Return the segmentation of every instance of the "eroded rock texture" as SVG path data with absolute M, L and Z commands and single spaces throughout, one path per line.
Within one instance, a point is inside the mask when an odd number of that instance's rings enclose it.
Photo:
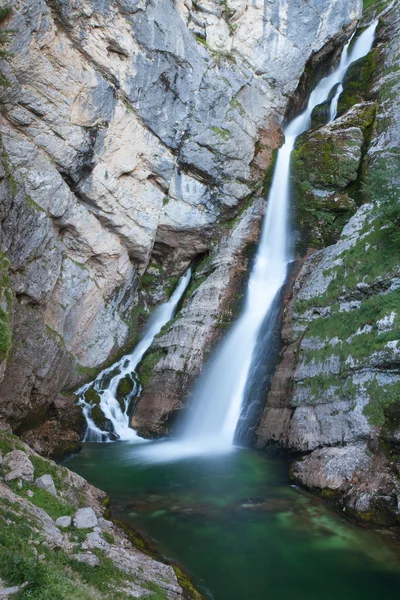
M 275 148 L 280 144 L 283 113 L 310 56 L 330 41 L 333 55 L 360 15 L 361 1 L 323 0 L 319 2 L 243 0 L 214 1 L 126 0 L 109 1 L 9 0 L 12 12 L 1 25 L 10 29 L 7 59 L 1 62 L 0 112 L 1 156 L 1 248 L 10 261 L 1 268 L 0 320 L 5 323 L 0 350 L 0 421 L 22 434 L 35 429 L 34 439 L 41 438 L 46 452 L 61 431 L 73 445 L 79 430 L 75 415 L 73 429 L 59 419 L 73 412 L 72 400 L 59 394 L 73 389 L 137 335 L 138 282 L 150 264 L 160 283 L 156 297 L 145 291 L 140 294 L 141 308 L 165 298 L 162 281 L 181 274 L 193 258 L 208 252 L 220 265 L 217 300 L 214 277 L 207 278 L 187 302 L 185 318 L 199 348 L 191 360 L 191 339 L 183 339 L 181 354 L 168 350 L 170 368 L 159 380 L 159 399 L 147 418 L 158 423 L 166 391 L 176 397 L 185 389 L 180 376 L 171 375 L 192 360 L 189 377 L 199 372 L 203 357 L 218 333 L 218 312 L 231 298 L 236 256 L 242 252 L 260 217 L 259 204 L 244 213 L 244 222 L 230 229 L 230 241 L 225 243 L 226 228 L 220 226 L 235 217 L 253 194 L 257 194 Z M 198 319 L 201 311 L 214 320 L 204 326 Z M 228 258 L 214 258 L 219 250 Z
M 258 430 L 258 446 L 272 446 L 309 453 L 293 467 L 294 478 L 308 487 L 322 491 L 333 490 L 346 510 L 361 520 L 395 524 L 399 516 L 400 490 L 398 479 L 400 365 L 399 361 L 400 317 L 399 277 L 400 273 L 399 196 L 400 166 L 399 158 L 400 8 L 395 2 L 379 24 L 376 49 L 352 71 L 359 74 L 365 72 L 365 65 L 376 65 L 376 71 L 364 78 L 364 87 L 359 76 L 350 81 L 340 109 L 343 114 L 333 125 L 322 127 L 306 135 L 297 151 L 294 175 L 306 191 L 302 211 L 310 214 L 310 238 L 318 248 L 335 223 L 328 210 L 333 194 L 350 197 L 362 204 L 344 228 L 337 243 L 314 253 L 306 260 L 294 285 L 291 298 L 286 307 L 281 361 L 272 384 Z M 327 180 L 323 159 L 337 165 Z M 303 156 L 312 160 L 307 175 L 300 169 Z M 349 108 L 346 104 L 352 96 L 354 105 Z M 330 148 L 329 157 L 324 151 L 326 143 Z M 319 154 L 316 162 L 310 157 Z

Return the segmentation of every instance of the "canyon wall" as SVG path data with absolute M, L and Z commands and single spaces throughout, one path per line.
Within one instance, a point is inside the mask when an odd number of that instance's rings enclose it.
M 399 463 L 399 396 L 400 392 L 399 331 L 400 234 L 399 207 L 400 160 L 399 100 L 400 80 L 400 5 L 389 2 L 378 26 L 376 46 L 370 54 L 349 69 L 339 104 L 339 117 L 332 125 L 321 125 L 298 140 L 293 162 L 293 186 L 302 243 L 315 250 L 306 258 L 287 298 L 282 335 L 284 345 L 257 432 L 257 446 L 306 454 L 292 466 L 294 480 L 338 501 L 344 511 L 362 521 L 393 525 L 398 522 L 400 506 Z M 344 219 L 348 222 L 340 234 Z
M 255 238 L 262 209 L 261 195 L 263 177 L 281 140 L 283 114 L 310 57 L 322 48 L 332 60 L 360 16 L 361 0 L 271 2 L 239 0 L 190 2 L 163 0 L 11 0 L 1 15 L 0 141 L 1 149 L 0 184 L 1 302 L 0 325 L 0 427 L 13 429 L 44 453 L 54 451 L 59 441 L 71 448 L 79 438 L 82 426 L 70 392 L 137 339 L 142 316 L 167 296 L 175 280 L 193 259 L 209 257 L 208 264 L 200 263 L 182 318 L 161 339 L 162 363 L 155 361 L 155 381 L 142 399 L 137 415 L 149 430 L 160 432 L 164 422 L 180 403 L 187 386 L 200 369 L 217 336 L 236 290 L 239 272 L 247 265 L 246 245 Z M 154 409 L 145 408 L 154 402 L 154 386 L 161 386 Z

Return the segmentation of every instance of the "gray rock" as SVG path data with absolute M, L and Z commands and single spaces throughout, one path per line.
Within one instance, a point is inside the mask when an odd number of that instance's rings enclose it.
M 34 467 L 26 454 L 19 450 L 14 450 L 5 455 L 3 462 L 3 468 L 5 472 L 5 476 L 4 478 L 6 482 L 18 479 L 29 482 L 32 482 L 34 478 Z
M 92 552 L 84 552 L 86 553 L 82 553 L 74 554 L 74 560 L 76 560 L 79 562 L 87 564 L 94 567 L 99 565 L 100 564 L 100 560 L 96 555 L 91 553 Z
M 58 496 L 57 492 L 52 476 L 49 474 L 45 474 L 35 480 L 35 484 L 37 487 L 45 490 L 54 496 Z
M 104 540 L 104 539 L 98 532 L 94 531 L 95 532 L 88 533 L 85 540 L 82 545 L 82 549 L 90 549 L 88 550 L 99 549 L 105 551 L 109 550 L 110 544 Z
M 78 510 L 75 514 L 73 521 L 73 525 L 78 529 L 83 529 L 96 527 L 98 523 L 96 515 L 92 508 L 87 507 Z
M 66 528 L 70 526 L 72 522 L 72 518 L 69 516 L 63 516 L 56 519 L 55 524 L 57 527 Z
M 112 529 L 114 526 L 113 522 L 103 518 L 104 517 L 100 517 L 99 519 L 98 517 L 98 524 L 101 528 L 108 529 Z

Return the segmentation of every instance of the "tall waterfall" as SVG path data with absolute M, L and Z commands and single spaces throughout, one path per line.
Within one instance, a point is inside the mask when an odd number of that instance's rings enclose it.
M 257 253 L 249 281 L 243 313 L 227 335 L 207 365 L 204 373 L 199 379 L 195 387 L 180 439 L 161 445 L 145 448 L 140 454 L 143 459 L 161 461 L 200 453 L 230 450 L 233 445 L 235 433 L 245 398 L 245 394 L 255 347 L 262 327 L 273 327 L 271 308 L 286 279 L 290 257 L 290 234 L 288 220 L 290 193 L 290 158 L 297 137 L 310 128 L 313 109 L 318 105 L 327 101 L 333 89 L 337 88 L 332 100 L 330 115 L 331 121 L 335 118 L 343 79 L 350 64 L 368 54 L 373 45 L 377 21 L 360 35 L 350 50 L 351 39 L 343 49 L 339 65 L 332 73 L 320 81 L 311 93 L 306 110 L 286 125 L 284 132 L 285 141 L 278 154 Z
M 78 403 L 81 407 L 87 423 L 87 428 L 84 441 L 93 441 L 100 442 L 115 439 L 137 441 L 144 441 L 129 425 L 130 416 L 129 411 L 131 401 L 140 394 L 141 389 L 138 381 L 135 377 L 135 371 L 143 356 L 153 342 L 154 338 L 173 316 L 177 306 L 191 278 L 191 269 L 189 268 L 179 281 L 177 287 L 168 301 L 157 308 L 150 319 L 142 339 L 130 354 L 123 357 L 109 368 L 102 371 L 93 382 L 88 383 L 76 392 L 81 396 Z M 111 423 L 112 432 L 104 431 L 97 426 L 93 419 L 92 414 L 95 405 L 85 398 L 85 393 L 92 388 L 100 398 L 99 407 L 106 419 Z M 123 407 L 117 399 L 119 383 L 127 377 L 131 378 L 132 390 L 125 398 Z

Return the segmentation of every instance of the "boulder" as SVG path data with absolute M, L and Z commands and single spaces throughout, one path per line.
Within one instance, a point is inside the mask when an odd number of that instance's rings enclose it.
M 86 508 L 79 509 L 75 514 L 73 521 L 73 525 L 78 529 L 86 529 L 95 527 L 98 523 L 96 515 L 92 508 L 88 507 L 84 507 Z
M 70 526 L 72 522 L 72 518 L 69 516 L 61 516 L 63 517 L 59 517 L 55 522 L 55 523 L 57 527 L 66 528 Z
M 90 552 L 84 552 L 86 553 L 81 553 L 74 555 L 74 559 L 80 562 L 94 567 L 99 565 L 100 561 L 98 557 Z
M 52 477 L 50 474 L 46 474 L 36 479 L 35 484 L 37 487 L 45 490 L 54 496 L 57 496 L 57 491 Z
M 85 540 L 82 545 L 82 549 L 90 550 L 94 549 L 98 549 L 106 551 L 109 550 L 110 546 L 103 538 L 98 532 L 92 532 L 87 535 Z
M 18 479 L 29 482 L 32 482 L 34 478 L 34 467 L 26 454 L 19 450 L 13 450 L 4 456 L 3 464 L 3 468 L 5 472 L 5 481 L 7 482 Z

